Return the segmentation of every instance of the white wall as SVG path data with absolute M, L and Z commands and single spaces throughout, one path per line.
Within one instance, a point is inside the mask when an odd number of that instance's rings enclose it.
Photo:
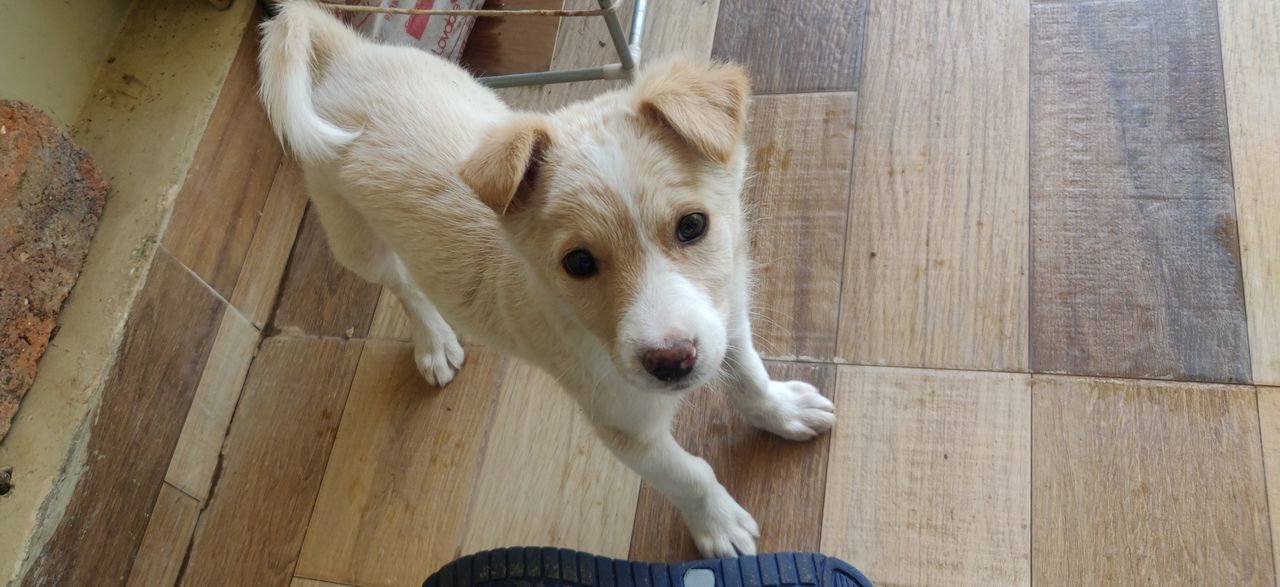
M 0 0 L 0 99 L 17 99 L 29 102 L 47 111 L 64 126 L 73 121 L 86 98 L 95 75 L 134 0 Z

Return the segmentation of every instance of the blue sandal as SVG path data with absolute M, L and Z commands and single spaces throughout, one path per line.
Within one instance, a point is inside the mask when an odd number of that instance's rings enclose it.
M 836 558 L 814 553 L 776 553 L 675 564 L 641 563 L 607 558 L 582 552 L 550 548 L 521 547 L 486 551 L 463 557 L 447 564 L 424 582 L 424 587 L 459 587 L 513 585 L 529 586 L 640 587 L 772 587 L 795 586 L 837 587 L 871 587 L 871 583 L 854 567 Z

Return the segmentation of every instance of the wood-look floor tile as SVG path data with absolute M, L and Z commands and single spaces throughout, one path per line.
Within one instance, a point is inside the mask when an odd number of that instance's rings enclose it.
M 757 289 L 752 325 L 760 350 L 770 357 L 830 360 L 835 352 L 843 254 L 843 238 L 833 247 L 832 236 L 844 235 L 847 218 L 856 97 L 852 92 L 758 97 L 753 100 L 747 137 L 753 177 L 743 198 L 751 213 L 751 239 Z
M 355 587 L 343 584 L 330 582 L 298 577 L 294 577 L 289 587 Z
M 322 225 L 314 207 L 309 207 L 304 216 L 283 281 L 271 328 L 275 331 L 291 335 L 314 335 L 340 337 L 365 337 L 380 296 L 380 286 L 365 281 L 339 264 L 330 250 Z
M 1036 376 L 1033 397 L 1034 526 L 1032 566 L 1035 584 L 1200 585 L 1275 585 L 1255 393 L 1252 388 L 1125 380 L 1106 380 Z
M 699 391 L 683 409 L 676 426 L 676 439 L 690 452 L 707 460 L 721 482 L 741 505 L 751 513 L 761 527 L 761 536 L 757 544 L 759 551 L 818 551 L 822 524 L 823 501 L 830 435 L 824 435 L 811 442 L 791 442 L 756 429 L 730 408 L 720 388 Z M 641 491 L 630 552 L 632 560 L 651 561 L 676 561 L 699 560 L 700 556 L 679 512 L 667 499 L 646 484 Z M 798 379 L 810 382 L 830 397 L 833 393 L 835 368 L 830 365 L 787 363 L 768 363 L 771 375 L 778 380 Z
M 1273 568 L 1280 572 L 1280 388 L 1270 387 L 1261 387 L 1257 389 L 1260 427 L 1270 527 L 1270 533 L 1273 551 Z
M 264 341 L 251 369 L 224 446 L 221 466 L 207 506 L 200 519 L 183 579 L 183 585 L 287 585 L 291 578 L 362 347 L 362 343 L 332 339 L 273 337 Z
M 130 587 L 171 586 L 176 582 L 196 524 L 200 502 L 166 483 L 162 487 L 150 516 L 149 522 L 127 582 Z
M 557 17 L 485 17 L 476 19 L 460 61 L 461 65 L 477 76 L 498 75 L 544 71 L 550 67 L 561 19 Z M 485 2 L 484 10 L 496 10 L 559 9 L 565 5 L 565 0 L 490 0 Z
M 463 537 L 463 554 L 499 547 L 537 545 L 586 550 L 604 556 L 625 557 L 628 551 L 640 482 L 639 477 L 615 458 L 595 435 L 580 408 L 564 393 L 550 376 L 533 366 L 511 359 L 505 371 Z
M 698 59 L 711 57 L 714 45 L 716 28 L 720 10 L 721 0 L 703 0 L 698 2 L 669 3 L 658 9 L 649 11 L 641 51 L 643 61 L 652 62 L 674 56 L 682 56 Z M 650 2 L 651 9 L 656 6 Z
M 1280 20 L 1280 4 L 1272 0 L 1224 0 L 1217 3 L 1221 36 L 1235 198 L 1249 333 L 1253 381 L 1259 384 L 1280 385 L 1280 264 L 1280 164 L 1280 95 Z
M 1031 368 L 1039 372 L 1218 381 L 1249 381 L 1251 376 L 1224 97 L 1216 16 L 1213 0 L 1146 0 L 1131 2 L 1032 2 L 1031 188 L 1032 290 Z
M 367 341 L 307 533 L 296 575 L 358 585 L 414 585 L 458 555 L 466 508 L 479 467 L 479 458 L 504 365 L 500 354 L 468 348 L 467 362 L 456 377 L 444 390 L 428 386 L 414 365 L 412 345 L 401 342 Z
M 208 359 L 165 476 L 166 481 L 190 495 L 202 500 L 207 497 L 228 427 L 259 341 L 259 331 L 236 311 L 226 311 L 223 316 Z
M 295 161 L 286 157 L 279 165 L 239 276 L 230 299 L 232 305 L 249 317 L 258 328 L 264 327 L 277 300 L 279 289 L 307 203 L 307 196 L 301 170 Z
M 876 585 L 1030 585 L 1031 466 L 1031 400 L 1027 375 L 953 371 L 933 371 L 868 367 L 840 367 L 835 401 L 838 415 L 828 471 L 821 551 L 855 563 Z
M 1028 314 L 1027 301 L 1028 202 L 1027 187 L 1028 16 L 1026 6 L 1011 2 L 869 0 L 854 159 L 854 175 L 845 260 L 838 356 L 853 363 L 1020 371 L 1026 367 Z
M 407 316 L 402 305 L 389 288 L 384 287 L 381 292 L 368 331 L 368 338 L 375 339 L 404 340 L 411 340 L 411 332 Z
M 174 208 L 162 242 L 174 255 L 225 297 L 230 297 L 244 262 L 283 151 L 269 124 L 258 94 L 259 79 L 257 66 L 258 36 L 256 27 L 249 26 L 230 70 Z
M 732 60 L 744 64 L 751 74 L 753 90 L 758 93 L 808 92 L 818 91 L 857 91 L 860 74 L 863 26 L 866 8 L 866 0 L 823 0 L 804 2 L 781 2 L 774 0 L 722 0 L 715 31 L 714 57 L 721 60 Z
M 162 485 L 166 469 L 196 391 L 225 303 L 163 249 L 156 252 L 147 280 L 132 309 L 119 350 L 100 396 L 100 403 L 89 432 L 84 469 L 69 498 L 67 510 L 25 578 L 25 585 L 109 585 L 125 583 Z

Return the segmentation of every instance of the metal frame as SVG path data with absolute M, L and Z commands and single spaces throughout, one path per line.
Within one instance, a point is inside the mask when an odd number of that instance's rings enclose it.
M 633 12 L 629 34 L 624 38 L 621 22 L 616 11 L 622 2 L 615 0 L 597 0 L 620 62 L 594 67 L 481 77 L 477 81 L 491 88 L 501 88 L 598 80 L 631 80 L 639 64 L 641 52 L 640 45 L 644 31 L 645 18 L 647 13 L 647 0 L 634 0 Z

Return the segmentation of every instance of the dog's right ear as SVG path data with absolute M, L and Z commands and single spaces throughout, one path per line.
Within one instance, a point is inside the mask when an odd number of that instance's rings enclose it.
M 544 118 L 532 115 L 520 115 L 493 129 L 485 136 L 460 169 L 459 176 L 477 195 L 480 200 L 502 217 L 510 210 L 519 207 L 521 192 L 526 191 L 535 183 L 543 154 L 551 146 L 549 129 Z

